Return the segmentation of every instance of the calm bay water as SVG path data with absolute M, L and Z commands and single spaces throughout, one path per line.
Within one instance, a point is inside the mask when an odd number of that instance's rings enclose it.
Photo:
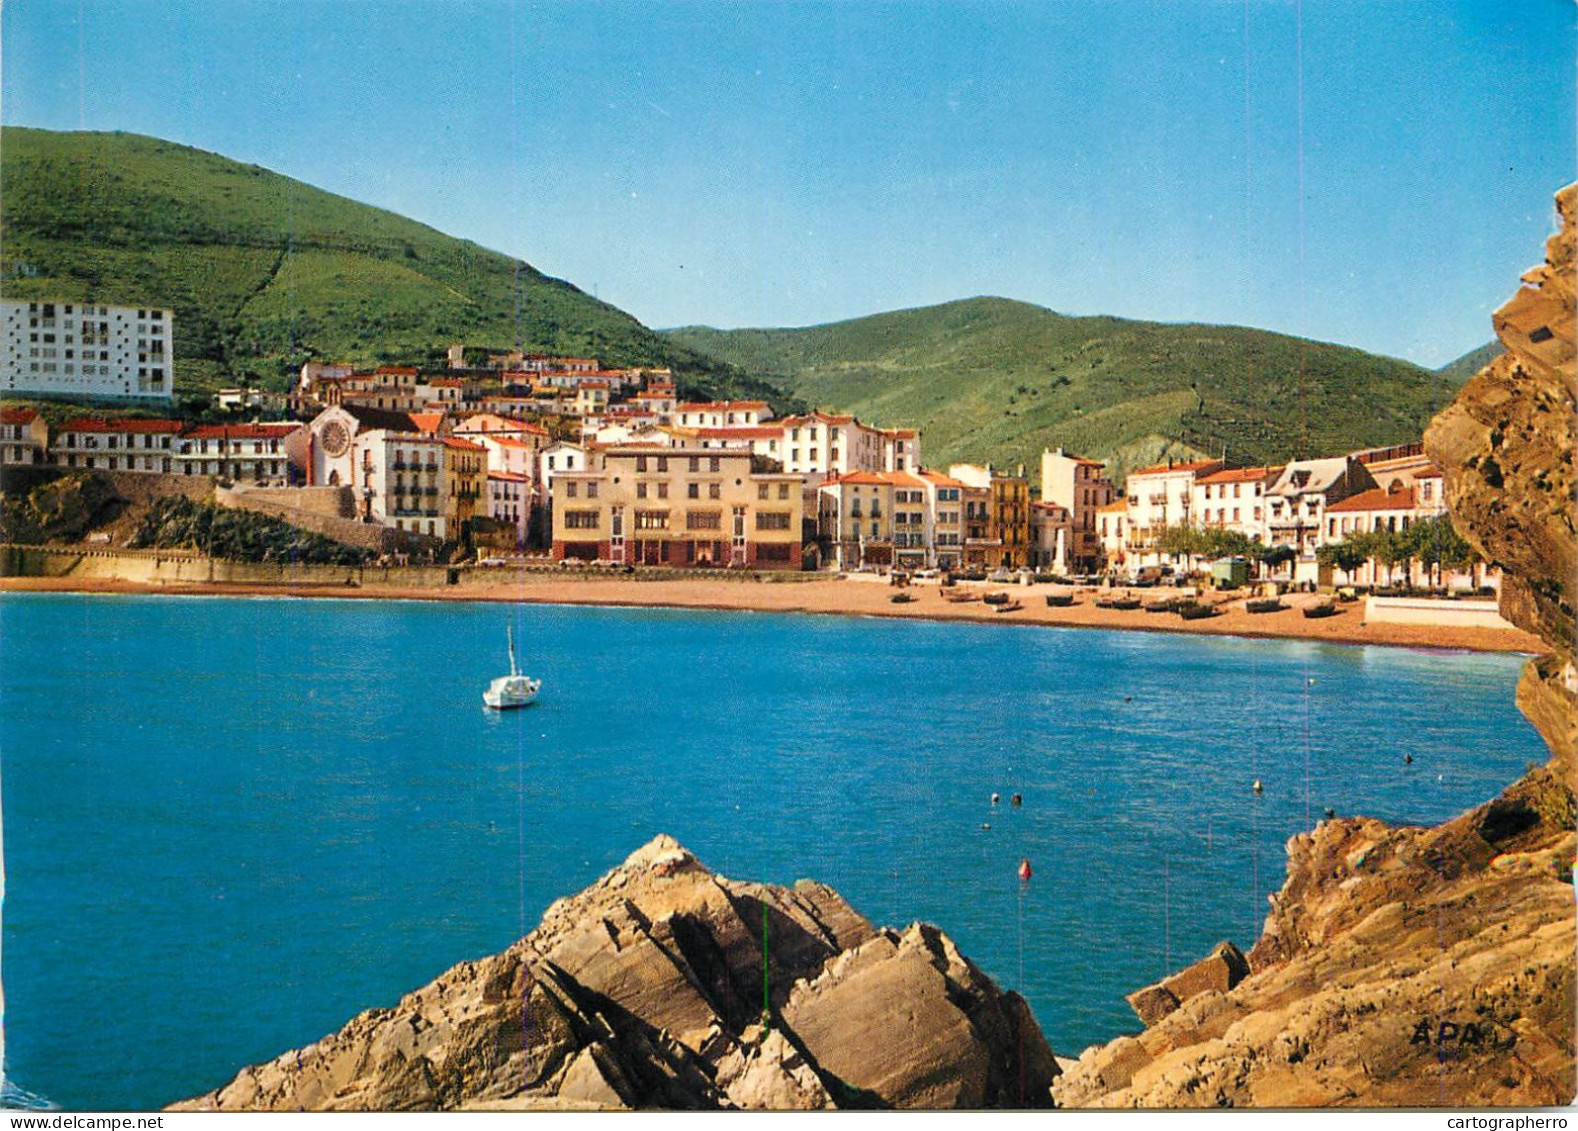
M 830 883 L 876 923 L 937 922 L 999 982 L 1022 989 L 1059 1054 L 1139 1027 L 1121 996 L 1231 938 L 1247 949 L 1284 874 L 1284 841 L 1332 809 L 1433 823 L 1491 796 L 1546 750 L 1512 704 L 1520 658 L 1127 633 L 774 615 L 448 604 L 8 595 L 0 599 L 0 743 L 6 863 L 3 944 L 7 1076 L 65 1108 L 148 1109 L 219 1085 L 241 1067 L 324 1035 L 364 1008 L 388 1004 L 458 961 L 497 951 L 534 926 L 550 901 L 578 890 L 659 831 L 672 834 L 723 875 L 785 883 L 808 876 Z M 480 690 L 506 667 L 505 622 L 513 616 L 526 670 L 545 679 L 538 706 L 503 716 L 481 709 Z M 1022 856 L 1036 869 L 1027 887 L 1014 874 Z

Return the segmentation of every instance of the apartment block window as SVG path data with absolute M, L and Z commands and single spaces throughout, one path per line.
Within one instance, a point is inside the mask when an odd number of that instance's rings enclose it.
M 700 485 L 693 482 L 687 485 L 687 498 L 694 499 L 699 499 L 700 495 L 699 490 Z M 698 461 L 692 459 L 692 465 Z M 692 470 L 697 470 L 693 466 Z
M 758 511 L 756 515 L 756 529 L 766 531 L 785 531 L 789 529 L 791 516 L 784 512 L 764 512 Z
M 578 484 L 573 481 L 567 481 L 565 485 L 565 496 L 568 498 L 576 498 L 578 494 Z
M 665 482 L 659 482 L 657 485 L 657 497 L 661 499 L 667 499 L 669 492 L 669 484 Z
M 599 512 L 595 510 L 566 510 L 564 517 L 564 524 L 567 529 L 593 529 L 598 526 Z
M 639 473 L 643 473 L 647 471 L 647 458 L 644 456 L 638 456 L 636 459 L 636 471 Z
M 758 484 L 758 500 L 767 500 L 769 497 L 769 485 L 765 483 Z
M 709 470 L 713 473 L 718 473 L 721 469 L 721 461 L 720 457 L 714 456 L 709 458 Z
M 659 530 L 666 529 L 668 525 L 668 511 L 637 511 L 635 515 L 635 529 L 639 531 L 646 530 Z
M 688 469 L 690 473 L 695 473 L 699 471 L 699 457 L 691 456 L 688 460 Z
M 644 499 L 648 497 L 648 485 L 645 483 L 637 483 L 636 488 L 636 495 L 638 499 Z
M 713 511 L 692 511 L 687 513 L 686 520 L 687 530 L 721 530 L 721 512 Z
M 778 498 L 781 500 L 787 500 L 790 496 L 790 485 L 787 483 L 780 483 L 778 486 Z
M 656 461 L 657 471 L 661 473 L 668 471 L 668 461 L 666 456 L 659 456 Z M 660 494 L 665 493 L 660 490 Z

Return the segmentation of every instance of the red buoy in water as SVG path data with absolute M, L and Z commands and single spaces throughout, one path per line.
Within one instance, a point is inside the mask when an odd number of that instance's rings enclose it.
M 1019 878 L 1023 881 L 1027 881 L 1031 879 L 1033 872 L 1031 865 L 1028 859 L 1022 859 L 1019 866 L 1018 873 Z

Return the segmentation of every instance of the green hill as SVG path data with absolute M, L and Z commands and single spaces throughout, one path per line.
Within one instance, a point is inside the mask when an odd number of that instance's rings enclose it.
M 1494 340 L 1469 352 L 1435 371 L 1450 383 L 1455 388 L 1463 384 L 1503 352 L 1504 348 L 1499 340 Z
M 667 331 L 671 339 L 738 365 L 815 403 L 886 425 L 922 428 L 922 457 L 932 466 L 963 459 L 1037 467 L 1041 449 L 1060 445 L 1079 454 L 1112 460 L 1119 472 L 1170 455 L 1210 454 L 1255 463 L 1417 439 L 1457 386 L 1418 366 L 1349 348 L 1240 327 L 1160 324 L 1105 317 L 1067 317 L 1033 305 L 996 298 L 978 298 L 808 328 L 724 331 L 693 326 Z
M 746 394 L 776 398 L 776 392 L 731 367 L 657 335 L 625 313 L 516 260 L 396 215 L 215 154 L 143 136 L 119 133 L 68 133 L 6 126 L 0 133 L 0 287 L 7 298 L 52 298 L 172 307 L 176 313 L 177 391 L 195 391 L 254 377 L 277 389 L 306 358 L 438 366 L 449 344 L 597 357 L 612 365 L 670 365 L 687 395 Z

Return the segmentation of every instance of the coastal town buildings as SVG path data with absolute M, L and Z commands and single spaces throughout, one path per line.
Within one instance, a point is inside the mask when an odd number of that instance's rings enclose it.
M 64 423 L 51 444 L 50 461 L 59 467 L 114 471 L 134 471 L 169 474 L 174 472 L 178 438 L 187 426 L 182 420 L 156 419 L 77 417 Z
M 511 472 L 490 470 L 487 474 L 488 508 L 486 515 L 496 523 L 511 530 L 513 538 L 513 549 L 520 550 L 527 548 L 530 537 L 530 524 L 535 498 L 533 481 L 526 475 Z
M 1315 554 L 1320 545 L 1328 506 L 1377 486 L 1363 463 L 1352 455 L 1324 459 L 1293 461 L 1287 464 L 1265 490 L 1266 515 L 1263 541 L 1269 546 L 1290 546 L 1297 555 L 1289 567 L 1293 581 L 1316 581 L 1319 575 Z
M 1200 526 L 1237 532 L 1253 540 L 1264 540 L 1266 510 L 1265 495 L 1268 487 L 1280 475 L 1281 467 L 1225 468 L 1194 478 L 1190 513 Z
M 717 429 L 741 426 L 755 426 L 772 417 L 772 411 L 767 402 L 752 400 L 715 402 L 690 402 L 678 404 L 674 410 L 675 424 L 682 428 L 708 428 Z
M 965 525 L 963 507 L 964 483 L 938 472 L 922 469 L 915 473 L 924 485 L 927 526 L 927 543 L 932 553 L 926 564 L 945 570 L 957 569 L 962 563 Z
M 40 465 L 47 461 L 49 449 L 49 429 L 41 413 L 29 408 L 2 408 L 0 412 L 0 466 L 23 466 Z
M 170 401 L 174 395 L 174 314 L 170 309 L 112 305 L 61 300 L 7 300 L 0 300 L 0 389 L 7 393 L 33 393 L 102 399 Z
M 593 468 L 558 471 L 552 480 L 552 555 L 555 559 L 602 560 L 628 564 L 779 569 L 800 569 L 802 558 L 802 497 L 797 476 L 753 472 L 749 453 L 678 448 L 632 447 L 606 449 L 592 455 Z
M 233 482 L 285 485 L 290 477 L 290 461 L 286 445 L 289 437 L 304 427 L 299 422 L 277 423 L 199 425 L 186 429 L 179 436 L 171 469 L 176 474 L 210 476 Z
M 1157 540 L 1168 526 L 1187 525 L 1192 521 L 1194 488 L 1196 480 L 1215 473 L 1223 468 L 1222 460 L 1199 460 L 1178 463 L 1172 462 L 1144 467 L 1129 473 L 1125 481 L 1127 511 L 1126 560 L 1130 566 L 1160 565 L 1164 556 L 1156 548 Z
M 444 486 L 447 490 L 445 516 L 450 531 L 459 531 L 477 515 L 487 513 L 488 501 L 486 497 L 488 469 L 488 450 L 483 445 L 449 435 L 442 439 L 442 453 L 444 466 Z
M 1097 509 L 1096 517 L 1097 533 L 1101 548 L 1102 562 L 1108 569 L 1117 570 L 1127 565 L 1127 540 L 1126 527 L 1128 520 L 1128 508 L 1126 499 L 1120 497 Z
M 1062 574 L 1074 572 L 1070 550 L 1074 533 L 1072 513 L 1060 503 L 1034 499 L 1030 505 L 1030 565 L 1035 568 Z M 1092 556 L 1089 560 L 1098 560 L 1100 554 Z M 1090 515 L 1094 527 L 1095 513 Z
M 951 464 L 948 475 L 963 484 L 967 527 L 962 558 L 964 566 L 983 568 L 1020 568 L 1030 565 L 1031 548 L 1029 482 L 1023 474 L 1005 475 L 996 472 L 991 465 Z
M 1097 513 L 1117 497 L 1116 487 L 1106 474 L 1104 462 L 1073 456 L 1060 447 L 1055 450 L 1044 450 L 1041 459 L 1041 501 L 1060 505 L 1069 514 L 1068 531 L 1067 569 L 1081 572 L 1094 571 L 1102 561 L 1102 544 L 1097 528 Z

